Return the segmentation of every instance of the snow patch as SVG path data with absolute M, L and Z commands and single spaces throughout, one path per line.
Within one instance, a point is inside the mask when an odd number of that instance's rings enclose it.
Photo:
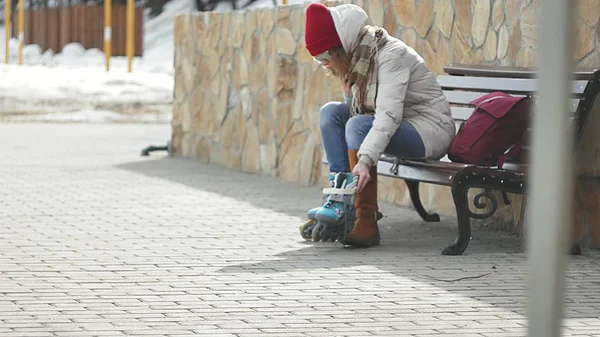
M 117 121 L 130 120 L 129 115 L 122 118 L 116 116 L 137 114 L 141 120 L 168 122 L 172 108 L 174 83 L 174 18 L 183 13 L 196 12 L 191 0 L 173 0 L 166 4 L 162 13 L 153 19 L 144 19 L 144 57 L 135 57 L 132 63 L 133 73 L 127 73 L 127 57 L 112 57 L 110 71 L 106 72 L 104 53 L 97 48 L 85 49 L 80 43 L 71 43 L 63 47 L 60 53 L 49 50 L 42 53 L 39 45 L 26 45 L 23 49 L 23 65 L 18 65 L 18 43 L 16 39 L 9 40 L 9 65 L 5 64 L 4 27 L 0 26 L 0 109 L 0 120 L 26 120 L 27 116 L 48 121 Z M 273 0 L 259 0 L 247 8 L 251 9 L 273 7 Z M 215 9 L 218 13 L 231 10 L 230 3 L 221 3 Z M 316 1 L 288 0 L 289 5 Z M 230 103 L 237 104 L 237 97 L 230 97 Z M 46 114 L 42 119 L 39 114 Z

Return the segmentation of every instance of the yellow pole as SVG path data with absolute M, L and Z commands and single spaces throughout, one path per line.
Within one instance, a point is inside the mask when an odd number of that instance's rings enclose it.
M 287 0 L 283 0 L 282 3 L 283 1 L 283 5 L 287 5 Z
M 9 55 L 10 57 L 9 48 L 9 43 L 11 35 L 11 0 L 5 0 L 5 15 L 4 13 L 5 21 L 5 63 L 9 65 Z
M 23 57 L 24 35 L 24 0 L 19 0 L 19 17 L 18 28 L 19 50 L 19 65 L 22 65 L 23 61 Z
M 132 72 L 132 60 L 134 52 L 134 18 L 135 20 L 134 11 L 134 0 L 127 0 L 127 18 L 126 22 L 127 26 L 126 47 L 126 51 L 128 62 L 128 72 Z
M 112 5 L 112 0 L 105 0 L 104 11 L 105 24 L 104 31 L 104 47 L 106 63 L 106 71 L 108 72 L 110 69 L 110 62 L 112 54 L 112 37 L 111 39 L 112 31 L 111 25 Z

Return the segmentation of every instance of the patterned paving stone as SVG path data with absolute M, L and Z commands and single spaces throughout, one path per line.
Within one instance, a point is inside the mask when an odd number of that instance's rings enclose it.
M 382 204 L 382 246 L 366 250 L 344 249 L 335 244 L 303 242 L 297 231 L 307 209 L 320 202 L 320 188 L 299 186 L 270 177 L 255 176 L 160 153 L 140 158 L 139 153 L 144 146 L 163 143 L 170 137 L 169 125 L 0 124 L 0 336 L 187 336 L 198 335 L 223 336 L 523 336 L 526 332 L 527 262 L 522 239 L 510 234 L 474 229 L 472 243 L 463 257 L 441 257 L 440 250 L 455 238 L 455 219 L 446 216 L 440 224 L 424 224 L 412 210 Z M 569 258 L 563 335 L 567 336 L 597 336 L 600 325 L 600 253 L 587 249 L 582 256 Z

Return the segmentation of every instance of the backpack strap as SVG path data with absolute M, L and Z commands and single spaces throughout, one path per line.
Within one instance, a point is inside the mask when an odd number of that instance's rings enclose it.
M 522 149 L 523 146 L 526 138 L 525 133 L 521 138 L 506 154 L 499 156 L 497 161 L 498 165 L 498 168 L 502 168 L 502 167 L 506 161 L 510 159 L 515 157 Z M 505 191 L 502 191 L 502 195 L 503 199 L 505 205 L 509 205 L 511 204 L 507 194 Z
M 504 98 L 508 96 L 497 95 L 499 96 L 493 96 L 489 97 L 484 100 L 480 102 L 476 105 L 475 109 L 479 108 L 486 103 L 487 103 L 494 100 L 500 98 Z
M 506 161 L 513 158 L 520 153 L 525 143 L 526 137 L 526 131 L 519 140 L 519 141 L 515 143 L 513 147 L 506 153 L 502 155 L 498 156 L 497 162 L 498 164 L 498 168 L 502 168 L 502 167 Z

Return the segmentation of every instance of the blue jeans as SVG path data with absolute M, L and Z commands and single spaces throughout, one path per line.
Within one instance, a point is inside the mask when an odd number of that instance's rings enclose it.
M 349 168 L 348 150 L 358 150 L 370 129 L 371 129 L 374 117 L 367 115 L 358 115 L 350 118 L 350 110 L 348 104 L 339 102 L 329 102 L 320 109 L 320 126 L 322 138 L 327 158 L 329 164 L 330 172 L 349 172 L 353 168 Z M 406 121 L 402 121 L 383 153 L 401 157 L 425 157 L 425 150 L 423 142 L 420 136 L 412 125 Z

